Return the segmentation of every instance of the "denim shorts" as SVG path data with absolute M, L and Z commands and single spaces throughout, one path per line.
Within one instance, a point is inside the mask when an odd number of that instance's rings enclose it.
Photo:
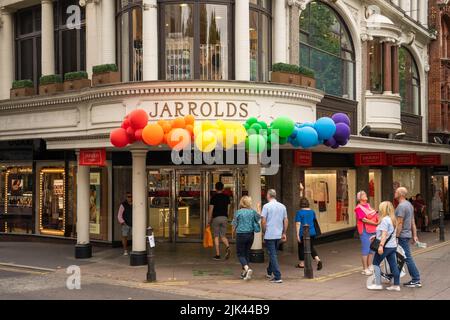
M 121 225 L 122 236 L 125 237 L 126 237 L 130 236 L 131 232 L 131 227 L 129 226 L 125 223 Z
M 361 252 L 363 256 L 366 256 L 370 254 L 373 254 L 374 252 L 370 250 L 370 245 L 371 243 L 370 238 L 376 234 L 374 233 L 367 233 L 365 229 L 363 229 L 363 233 L 360 235 L 361 245 Z

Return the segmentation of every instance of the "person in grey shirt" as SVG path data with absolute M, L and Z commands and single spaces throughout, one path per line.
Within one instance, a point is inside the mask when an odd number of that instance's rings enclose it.
M 408 190 L 403 187 L 398 187 L 395 192 L 395 199 L 397 199 L 399 203 L 395 211 L 395 213 L 397 220 L 397 233 L 398 243 L 403 249 L 405 253 L 408 270 L 413 280 L 403 284 L 404 286 L 414 288 L 420 288 L 422 285 L 420 279 L 420 274 L 412 257 L 410 245 L 411 239 L 418 243 L 417 231 L 414 219 L 414 208 L 410 202 L 407 199 Z
M 288 226 L 287 210 L 285 206 L 276 200 L 276 191 L 273 189 L 269 189 L 267 193 L 267 199 L 268 203 L 263 206 L 261 217 L 262 217 L 262 225 L 264 232 L 264 239 L 267 249 L 269 257 L 269 265 L 267 269 L 267 278 L 269 278 L 272 283 L 282 283 L 281 274 L 278 263 L 277 252 L 279 244 L 286 241 L 286 233 Z

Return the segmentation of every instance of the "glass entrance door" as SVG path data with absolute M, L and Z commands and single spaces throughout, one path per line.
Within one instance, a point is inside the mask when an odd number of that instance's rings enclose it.
M 173 193 L 173 170 L 150 170 L 148 173 L 148 219 L 147 217 L 148 225 L 152 227 L 155 237 L 163 241 L 172 241 L 173 237 L 174 208 Z
M 205 173 L 198 171 L 176 171 L 176 188 L 175 211 L 175 241 L 199 241 L 202 239 L 203 229 L 205 222 L 205 206 L 203 202 L 205 191 Z

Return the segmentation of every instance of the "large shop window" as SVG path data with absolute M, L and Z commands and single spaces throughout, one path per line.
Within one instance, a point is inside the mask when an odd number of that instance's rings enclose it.
M 44 168 L 40 170 L 39 177 L 39 229 L 42 234 L 64 236 L 66 223 L 66 190 L 65 192 L 66 185 L 65 168 Z
M 401 99 L 401 108 L 402 112 L 418 115 L 420 114 L 420 82 L 418 70 L 417 66 L 413 57 L 411 53 L 405 47 L 400 47 L 399 52 L 399 86 Z
M 270 51 L 271 41 L 270 43 L 271 35 L 271 1 L 255 0 L 250 2 L 249 34 L 250 42 L 250 81 L 256 81 L 267 82 L 269 79 L 269 73 L 271 61 Z
M 194 79 L 207 80 L 229 80 L 231 71 L 231 34 L 231 1 L 215 1 L 211 4 L 206 4 L 199 1 L 185 1 L 181 3 L 166 2 L 162 1 L 160 5 L 161 15 L 161 43 L 163 62 L 162 73 L 165 80 L 190 80 Z
M 450 212 L 449 197 L 449 176 L 442 176 L 436 175 L 431 177 L 431 212 L 432 220 L 434 221 L 439 219 L 439 214 L 440 210 L 444 210 L 445 214 L 447 214 Z
M 143 63 L 142 34 L 143 29 L 142 12 L 142 0 L 118 0 L 117 3 L 117 36 L 118 64 L 123 82 L 134 81 L 142 81 Z
M 28 79 L 32 80 L 36 88 L 37 88 L 39 78 L 41 74 L 41 5 L 17 11 L 15 15 L 15 47 L 16 53 L 15 57 L 16 75 L 16 80 L 23 80 Z
M 316 215 L 321 228 L 322 232 L 330 232 L 348 228 L 355 226 L 355 217 L 353 213 L 355 206 L 354 196 L 356 193 L 356 174 L 355 170 L 350 170 L 341 169 L 337 170 L 305 170 L 305 197 L 309 200 L 311 208 L 316 212 Z
M 33 173 L 31 165 L 27 166 L 18 166 L 0 165 L 0 232 L 25 233 L 32 233 L 33 199 Z
M 78 6 L 78 0 L 61 0 L 55 3 L 56 11 L 57 13 L 55 23 L 55 41 L 57 65 L 56 66 L 56 73 L 63 75 L 68 72 L 78 71 L 82 71 L 86 69 L 86 41 L 85 12 L 84 7 L 81 7 L 81 24 L 79 28 L 69 29 L 67 22 L 73 11 L 66 12 L 70 6 Z
M 316 87 L 324 91 L 328 94 L 354 100 L 355 96 L 355 57 L 353 44 L 348 31 L 341 17 L 329 6 L 319 1 L 313 1 L 307 5 L 306 9 L 302 11 L 299 21 L 300 35 L 300 65 L 310 68 L 315 72 L 315 76 L 317 83 Z

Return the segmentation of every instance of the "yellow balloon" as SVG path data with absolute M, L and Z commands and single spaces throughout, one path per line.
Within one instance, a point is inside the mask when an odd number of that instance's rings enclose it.
M 208 130 L 214 129 L 218 129 L 219 128 L 217 124 L 218 123 L 214 123 L 208 120 L 208 121 L 203 122 L 202 125 L 202 131 L 204 132 Z
M 247 132 L 244 126 L 240 125 L 240 126 L 236 128 L 235 133 L 234 141 L 236 144 L 240 144 L 240 143 L 244 142 L 247 136 Z
M 215 148 L 217 144 L 217 138 L 214 132 L 209 130 L 205 131 L 204 130 L 201 134 L 196 137 L 195 138 L 195 144 L 200 151 L 205 152 L 210 152 L 215 149 Z
M 199 135 L 200 133 L 201 135 L 202 129 L 202 124 L 199 122 L 195 122 L 194 126 L 193 131 L 195 137 Z

